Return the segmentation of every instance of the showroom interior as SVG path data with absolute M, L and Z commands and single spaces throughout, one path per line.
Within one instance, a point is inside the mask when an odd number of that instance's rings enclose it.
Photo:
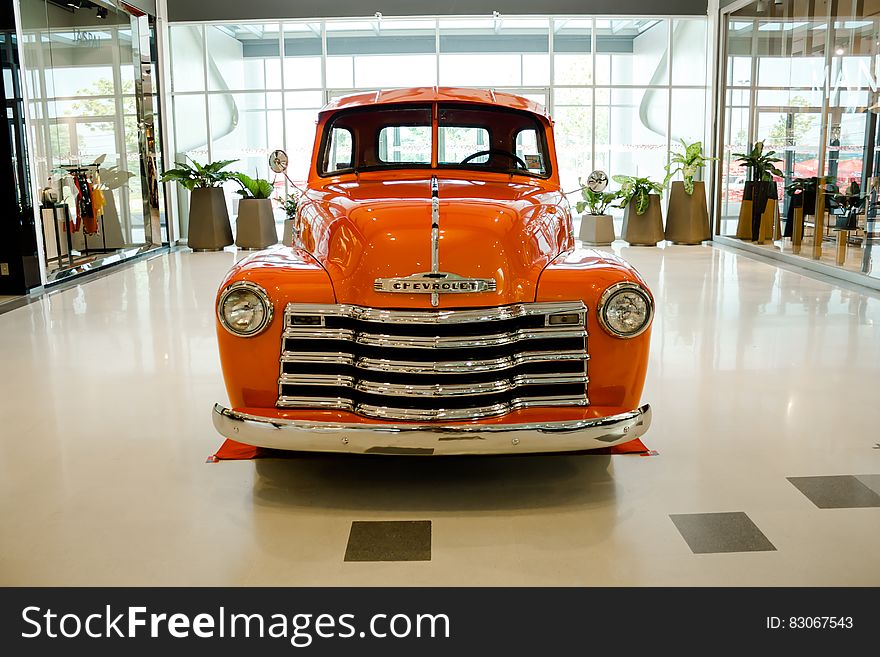
M 298 585 L 877 586 L 880 582 L 880 441 L 874 399 L 880 379 L 880 268 L 872 248 L 880 244 L 880 84 L 880 3 L 862 0 L 674 0 L 662 6 L 642 0 L 437 3 L 395 0 L 313 2 L 156 0 L 0 0 L 4 24 L 0 46 L 8 126 L 0 143 L 4 210 L 0 218 L 0 353 L 4 426 L 0 440 L 0 585 Z M 319 112 L 351 94 L 434 87 L 490 90 L 536 102 L 551 116 L 558 177 L 579 240 L 594 217 L 580 206 L 591 171 L 605 172 L 609 192 L 623 187 L 617 177 L 647 178 L 663 190 L 657 211 L 668 220 L 679 174 L 666 178 L 677 156 L 698 141 L 705 156 L 691 199 L 705 210 L 705 233 L 692 240 L 667 239 L 625 240 L 633 212 L 616 198 L 606 211 L 615 240 L 592 248 L 631 263 L 653 295 L 654 316 L 642 399 L 654 413 L 639 450 L 488 456 L 437 456 L 294 453 L 261 458 L 225 457 L 210 414 L 215 403 L 229 404 L 218 348 L 217 292 L 231 267 L 253 255 L 236 226 L 250 198 L 237 178 L 219 179 L 216 203 L 240 243 L 195 244 L 196 194 L 164 174 L 181 162 L 232 162 L 225 168 L 268 182 L 270 244 L 290 245 L 293 200 L 309 185 Z M 755 177 L 755 157 L 764 157 L 766 177 Z M 272 164 L 281 149 L 286 167 Z

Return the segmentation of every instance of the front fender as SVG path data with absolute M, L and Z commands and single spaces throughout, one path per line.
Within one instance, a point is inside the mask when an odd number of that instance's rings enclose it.
M 279 364 L 285 307 L 290 302 L 334 304 L 335 297 L 331 280 L 320 264 L 304 250 L 287 247 L 275 247 L 247 257 L 230 270 L 220 287 L 217 296 L 233 282 L 247 281 L 258 285 L 264 289 L 273 305 L 274 315 L 268 327 L 258 335 L 251 337 L 238 337 L 226 330 L 215 317 L 221 365 L 229 399 L 233 407 L 275 407 L 278 393 Z
M 646 284 L 638 273 L 629 263 L 613 254 L 586 248 L 577 248 L 561 254 L 543 270 L 538 283 L 535 301 L 541 302 L 582 299 L 587 307 L 588 350 L 590 355 L 588 366 L 588 395 L 591 405 L 612 406 L 633 409 L 639 406 L 648 364 L 651 327 L 635 338 L 623 339 L 612 336 L 600 326 L 597 313 L 598 302 L 603 292 L 611 285 L 623 281 L 636 282 L 650 293 Z

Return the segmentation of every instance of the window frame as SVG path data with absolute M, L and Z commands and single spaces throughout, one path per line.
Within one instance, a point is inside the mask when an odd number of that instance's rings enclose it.
M 356 150 L 355 136 L 352 130 L 348 128 L 329 125 L 325 133 L 326 139 L 326 144 L 324 144 L 322 139 L 321 160 L 321 167 L 322 171 L 327 171 L 326 168 L 329 163 L 329 159 L 332 134 L 334 130 L 343 130 L 348 133 L 351 143 L 351 166 L 343 169 L 335 169 L 326 173 L 330 177 L 355 171 L 354 163 Z
M 520 128 L 513 136 L 513 145 L 515 149 L 517 141 L 520 135 L 527 130 L 531 130 L 531 128 Z M 545 170 L 549 170 L 549 162 L 546 156 L 546 147 L 543 155 L 542 153 L 543 167 Z M 535 131 L 536 141 L 540 147 L 538 130 Z M 543 175 L 541 174 L 533 174 L 536 175 Z M 513 151 L 515 154 L 515 150 Z
M 324 123 L 318 153 L 316 173 L 319 178 L 331 178 L 346 174 L 392 170 L 420 170 L 434 171 L 447 170 L 474 171 L 508 176 L 517 175 L 545 180 L 551 178 L 553 174 L 552 160 L 547 135 L 548 125 L 536 114 L 523 110 L 480 103 L 456 102 L 434 102 L 428 104 L 400 102 L 383 105 L 383 109 L 429 109 L 431 113 L 432 147 L 431 163 L 391 163 L 357 168 L 356 163 L 360 145 L 355 133 L 346 127 L 352 138 L 352 167 L 328 172 L 325 166 L 331 135 L 337 121 L 354 113 L 382 111 L 375 106 L 356 107 L 338 110 Z M 448 108 L 459 109 L 469 108 L 489 112 L 493 111 L 511 113 L 526 117 L 534 124 L 545 163 L 545 172 L 540 174 L 518 168 L 502 169 L 488 168 L 481 164 L 468 164 L 462 165 L 458 163 L 441 164 L 437 161 L 440 121 L 439 116 L 441 111 Z M 469 127 L 484 127 L 489 133 L 491 146 L 492 131 L 488 125 L 479 126 L 475 125 Z M 514 134 L 514 139 L 523 130 L 528 128 L 522 128 Z M 382 129 L 390 126 L 382 126 L 376 134 L 376 140 Z

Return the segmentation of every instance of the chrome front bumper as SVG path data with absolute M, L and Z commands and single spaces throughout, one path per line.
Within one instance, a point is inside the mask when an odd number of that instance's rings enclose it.
M 362 424 L 306 421 L 263 417 L 234 411 L 216 404 L 213 410 L 213 424 L 223 437 L 254 446 L 285 450 L 377 454 L 448 455 L 561 452 L 587 450 L 612 446 L 638 438 L 646 432 L 652 422 L 650 405 L 644 405 L 636 410 L 600 418 L 525 424 Z

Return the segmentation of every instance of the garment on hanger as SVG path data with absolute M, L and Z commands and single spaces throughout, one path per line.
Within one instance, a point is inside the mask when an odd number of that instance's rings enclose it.
M 103 215 L 106 202 L 99 175 L 97 172 L 93 178 L 92 191 L 92 204 L 95 217 L 99 218 Z
M 97 232 L 97 222 L 95 218 L 92 200 L 92 188 L 85 171 L 79 171 L 76 177 L 76 181 L 80 193 L 78 207 L 78 219 L 87 234 L 93 234 Z
M 87 203 L 83 213 L 83 229 L 86 234 L 93 235 L 98 233 L 98 218 L 94 206 L 94 185 L 84 177 L 84 184 L 85 194 L 82 196 L 87 199 Z
M 63 231 L 72 231 L 72 224 L 76 215 L 77 201 L 77 191 L 72 176 L 66 175 L 61 178 L 61 202 L 67 206 L 67 213 L 68 221 L 63 222 Z
M 69 194 L 65 194 L 65 201 L 68 206 L 69 219 L 67 223 L 67 230 L 72 233 L 79 231 L 81 222 L 80 209 L 80 201 L 81 191 L 77 176 L 70 175 L 68 184 L 69 190 Z

